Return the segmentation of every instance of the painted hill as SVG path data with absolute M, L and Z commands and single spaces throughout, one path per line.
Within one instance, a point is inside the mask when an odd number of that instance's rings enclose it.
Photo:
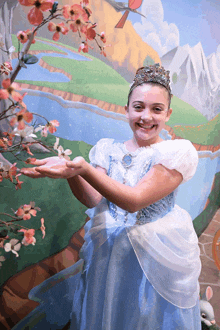
M 113 46 L 109 48 L 108 47 L 107 52 L 111 58 L 114 64 L 113 66 L 116 70 L 120 67 L 122 67 L 126 70 L 132 71 L 134 72 L 138 67 L 142 66 L 144 61 L 147 56 L 149 56 L 156 62 L 160 62 L 159 56 L 155 50 L 142 40 L 142 39 L 136 32 L 128 18 L 125 24 L 123 29 L 115 29 L 114 27 L 122 16 L 122 13 L 118 13 L 111 5 L 103 0 L 91 0 L 92 19 L 96 21 L 100 30 L 101 31 L 105 31 L 107 36 L 107 42 Z M 63 0 L 63 2 L 67 2 L 71 3 L 71 0 Z
M 117 12 L 112 6 L 103 0 L 90 0 L 90 6 L 92 13 L 91 19 L 98 24 L 97 32 L 105 31 L 107 39 L 107 45 L 111 44 L 111 47 L 106 47 L 107 58 L 99 54 L 99 48 L 94 44 L 94 50 L 89 51 L 91 54 L 101 59 L 119 72 L 127 81 L 131 81 L 137 68 L 143 65 L 145 59 L 148 55 L 155 62 L 161 62 L 158 53 L 151 47 L 142 40 L 133 27 L 131 22 L 128 19 L 123 29 L 115 29 L 114 27 L 122 16 L 122 14 Z M 27 14 L 30 9 L 30 7 L 21 6 L 20 3 L 14 11 L 12 33 L 17 33 L 17 31 L 26 29 L 31 27 L 27 19 Z M 66 36 L 62 36 L 60 39 L 61 42 L 71 46 L 78 47 L 80 40 L 76 33 L 74 35 L 70 33 Z M 46 26 L 39 30 L 37 35 L 43 37 L 50 39 L 52 39 L 52 33 L 48 31 Z M 74 3 L 78 3 L 81 1 L 65 0 L 59 0 L 59 6 L 62 6 L 66 4 L 72 5 Z

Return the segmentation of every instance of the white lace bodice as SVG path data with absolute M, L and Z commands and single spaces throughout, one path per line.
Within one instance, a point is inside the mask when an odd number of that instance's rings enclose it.
M 148 147 L 141 147 L 133 152 L 128 151 L 125 144 L 113 141 L 115 139 L 101 139 L 90 151 L 89 157 L 91 162 L 94 166 L 98 165 L 106 169 L 109 174 L 110 168 L 111 160 L 116 163 L 118 168 L 116 176 L 112 173 L 115 180 L 120 181 L 124 177 L 126 172 L 122 162 L 123 157 L 128 154 L 132 156 L 133 160 L 132 166 L 129 167 L 129 174 L 126 178 L 127 183 L 132 186 L 136 184 L 146 173 L 149 165 L 161 164 L 170 169 L 175 169 L 183 175 L 183 182 L 185 182 L 192 178 L 195 173 L 198 163 L 198 153 L 190 141 L 182 139 L 162 141 L 163 142 L 155 143 Z
M 180 140 L 164 141 L 160 143 L 154 144 L 149 147 L 142 147 L 133 152 L 129 152 L 126 147 L 125 144 L 116 142 L 112 139 L 103 139 L 98 142 L 96 146 L 91 149 L 90 154 L 90 160 L 94 167 L 98 165 L 106 169 L 108 176 L 123 184 L 131 186 L 135 186 L 154 165 L 161 164 L 170 169 L 177 169 L 183 176 L 183 182 L 189 180 L 194 174 L 197 166 L 198 160 L 197 152 L 190 141 Z M 152 221 L 154 221 L 168 213 L 174 207 L 176 191 L 153 204 L 137 212 L 131 214 L 108 201 L 109 211 L 113 218 L 117 221 L 123 222 L 127 226 L 138 224 L 143 224 Z

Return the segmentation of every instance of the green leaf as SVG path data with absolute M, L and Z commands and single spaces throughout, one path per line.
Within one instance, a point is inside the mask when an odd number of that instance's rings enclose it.
M 38 58 L 35 56 L 30 54 L 26 54 L 23 56 L 23 60 L 25 64 L 34 64 L 38 62 Z

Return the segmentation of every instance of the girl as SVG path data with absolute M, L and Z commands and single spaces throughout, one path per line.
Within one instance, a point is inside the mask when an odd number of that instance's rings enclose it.
M 197 237 L 189 214 L 174 203 L 178 186 L 192 177 L 196 170 L 199 156 L 189 140 L 173 140 L 165 141 L 160 138 L 159 134 L 172 113 L 170 106 L 171 96 L 169 73 L 157 64 L 138 69 L 130 89 L 126 111 L 126 116 L 133 133 L 133 139 L 120 143 L 112 139 L 101 139 L 91 150 L 89 155 L 91 163 L 89 164 L 81 157 L 76 157 L 72 162 L 54 157 L 36 161 L 37 167 L 30 169 L 22 169 L 22 173 L 31 177 L 67 178 L 75 196 L 90 209 L 87 213 L 91 219 L 85 226 L 85 242 L 81 251 L 81 257 L 84 261 L 84 266 L 74 294 L 71 326 L 71 330 L 165 330 L 169 329 L 190 330 L 201 330 L 199 306 L 199 286 L 198 279 L 201 267 Z

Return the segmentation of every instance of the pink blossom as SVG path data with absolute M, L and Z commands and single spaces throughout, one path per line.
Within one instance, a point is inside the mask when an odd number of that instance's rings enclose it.
M 43 128 L 41 132 L 41 135 L 45 137 L 47 137 L 48 133 L 48 131 L 52 134 L 56 132 L 57 131 L 56 127 L 59 127 L 59 122 L 56 120 L 52 120 L 48 122 Z
M 94 24 L 89 28 L 87 28 L 86 35 L 87 39 L 91 40 L 95 39 L 96 35 L 96 33 L 94 29 L 96 26 L 96 24 Z
M 30 29 L 28 29 L 24 31 L 20 31 L 17 33 L 17 37 L 20 42 L 24 44 L 25 43 L 26 43 L 29 38 L 29 37 L 32 32 Z M 37 41 L 33 38 L 32 43 L 33 44 Z M 34 34 L 35 37 L 36 33 L 36 31 Z
M 79 52 L 82 51 L 85 53 L 88 53 L 89 49 L 89 48 L 93 49 L 93 47 L 89 46 L 87 42 L 85 41 L 81 43 L 78 49 Z
M 12 146 L 12 140 L 15 135 L 13 133 L 7 132 L 3 132 L 3 136 L 4 135 L 7 137 L 2 139 L 7 139 L 8 140 L 7 144 L 10 146 Z
M 80 18 L 78 18 L 78 19 L 71 23 L 70 24 L 70 29 L 74 32 L 80 31 L 81 32 L 85 34 L 86 34 L 87 30 L 87 27 L 86 26 Z
M 42 232 L 43 237 L 42 235 L 43 240 L 44 238 L 46 233 L 45 230 L 46 229 L 44 225 L 44 218 L 41 218 L 41 227 L 40 228 Z
M 24 129 L 26 125 L 25 124 L 25 120 L 28 124 L 29 123 L 31 122 L 33 118 L 33 114 L 29 112 L 25 109 L 23 109 L 16 113 L 15 116 L 10 121 L 10 125 L 13 126 L 18 123 L 18 130 L 22 130 Z
M 86 7 L 89 3 L 89 0 L 84 0 L 80 2 L 80 3 L 82 7 Z
M 18 217 L 23 219 L 24 220 L 28 220 L 32 217 L 30 216 L 36 216 L 37 212 L 38 211 L 34 208 L 32 208 L 31 204 L 27 205 L 26 204 L 24 205 L 19 208 L 18 209 L 15 213 Z
M 64 5 L 63 8 L 63 15 L 65 19 L 70 19 L 74 21 L 77 20 L 80 16 L 84 16 L 85 20 L 87 20 L 86 16 L 87 17 L 88 17 L 85 11 L 81 6 L 77 4 L 72 4 L 74 5 Z
M 58 24 L 56 24 L 52 22 L 51 21 L 48 25 L 48 30 L 52 32 L 55 32 L 53 36 L 53 40 L 58 42 L 60 35 L 59 33 L 63 33 L 61 34 L 65 35 L 67 34 L 69 30 L 65 25 L 63 22 L 62 22 Z
M 105 49 L 107 47 L 111 47 L 111 45 L 105 45 L 107 46 L 102 46 L 101 49 L 100 54 L 105 56 L 106 58 L 106 54 Z
M 24 31 L 27 35 L 28 39 L 31 33 L 32 35 L 32 33 L 34 29 L 34 27 L 32 30 L 28 29 L 25 31 Z M 36 43 L 35 37 L 37 33 L 36 31 L 34 34 L 34 37 L 31 43 L 33 44 Z
M 6 150 L 7 150 L 7 145 L 6 141 L 2 138 L 1 140 L 0 138 L 0 147 Z
M 8 146 L 12 146 L 12 141 L 7 139 L 8 138 L 3 137 L 2 140 L 6 146 L 6 150 Z
M 35 230 L 34 229 L 30 229 L 26 230 L 27 229 L 22 229 L 17 232 L 22 232 L 24 233 L 24 237 L 22 241 L 22 244 L 26 246 L 31 245 L 29 244 L 35 245 L 36 242 L 36 238 L 34 237 L 35 233 Z
M 12 67 L 10 62 L 4 62 L 4 63 L 0 65 L 0 74 L 4 74 L 9 75 L 10 71 L 12 71 L 13 68 Z
M 103 43 L 107 43 L 106 42 L 105 32 L 103 32 L 100 34 L 100 38 Z
M 22 143 L 23 150 L 24 150 L 29 154 L 33 156 L 33 154 L 30 150 L 29 146 L 33 145 L 30 143 L 26 144 L 27 145 L 23 144 Z
M 0 89 L 0 99 L 6 99 L 10 97 L 8 96 L 12 96 L 13 99 L 18 102 L 22 100 L 22 96 L 17 92 L 14 90 L 20 90 L 20 88 L 18 84 L 16 83 L 12 83 L 11 85 L 11 80 L 8 78 L 2 81 L 2 85 L 3 89 Z
M 67 160 L 70 160 L 69 154 L 70 155 L 72 154 L 72 151 L 69 149 L 63 150 L 65 149 L 61 146 L 59 146 L 59 139 L 60 138 L 56 137 L 56 141 L 54 145 L 54 149 L 58 151 L 58 156 L 61 158 L 63 158 Z
M 15 185 L 16 190 L 21 189 L 21 184 L 25 182 L 20 181 L 18 178 L 21 174 L 17 174 L 15 177 L 16 181 L 17 181 L 16 186 Z
M 17 36 L 18 40 L 22 43 L 23 43 L 23 44 L 27 42 L 28 38 L 28 37 L 25 31 L 19 31 L 16 36 Z
M 54 2 L 54 0 L 18 0 L 21 5 L 28 6 L 34 6 L 29 12 L 27 16 L 29 21 L 31 24 L 36 26 L 42 23 L 43 19 L 43 15 L 42 11 L 46 11 L 51 10 Z
M 17 170 L 16 163 L 15 163 L 10 166 L 11 165 L 8 165 L 0 166 L 0 174 L 2 178 L 1 180 L 2 182 L 3 178 L 8 179 L 10 179 L 11 182 L 13 182 L 13 175 L 14 177 L 17 173 Z M 0 164 L 1 165 L 1 162 Z
M 8 171 L 8 175 L 12 183 L 13 179 L 13 175 L 14 177 L 17 173 L 17 167 L 15 165 L 17 164 L 15 163 L 11 165 Z

